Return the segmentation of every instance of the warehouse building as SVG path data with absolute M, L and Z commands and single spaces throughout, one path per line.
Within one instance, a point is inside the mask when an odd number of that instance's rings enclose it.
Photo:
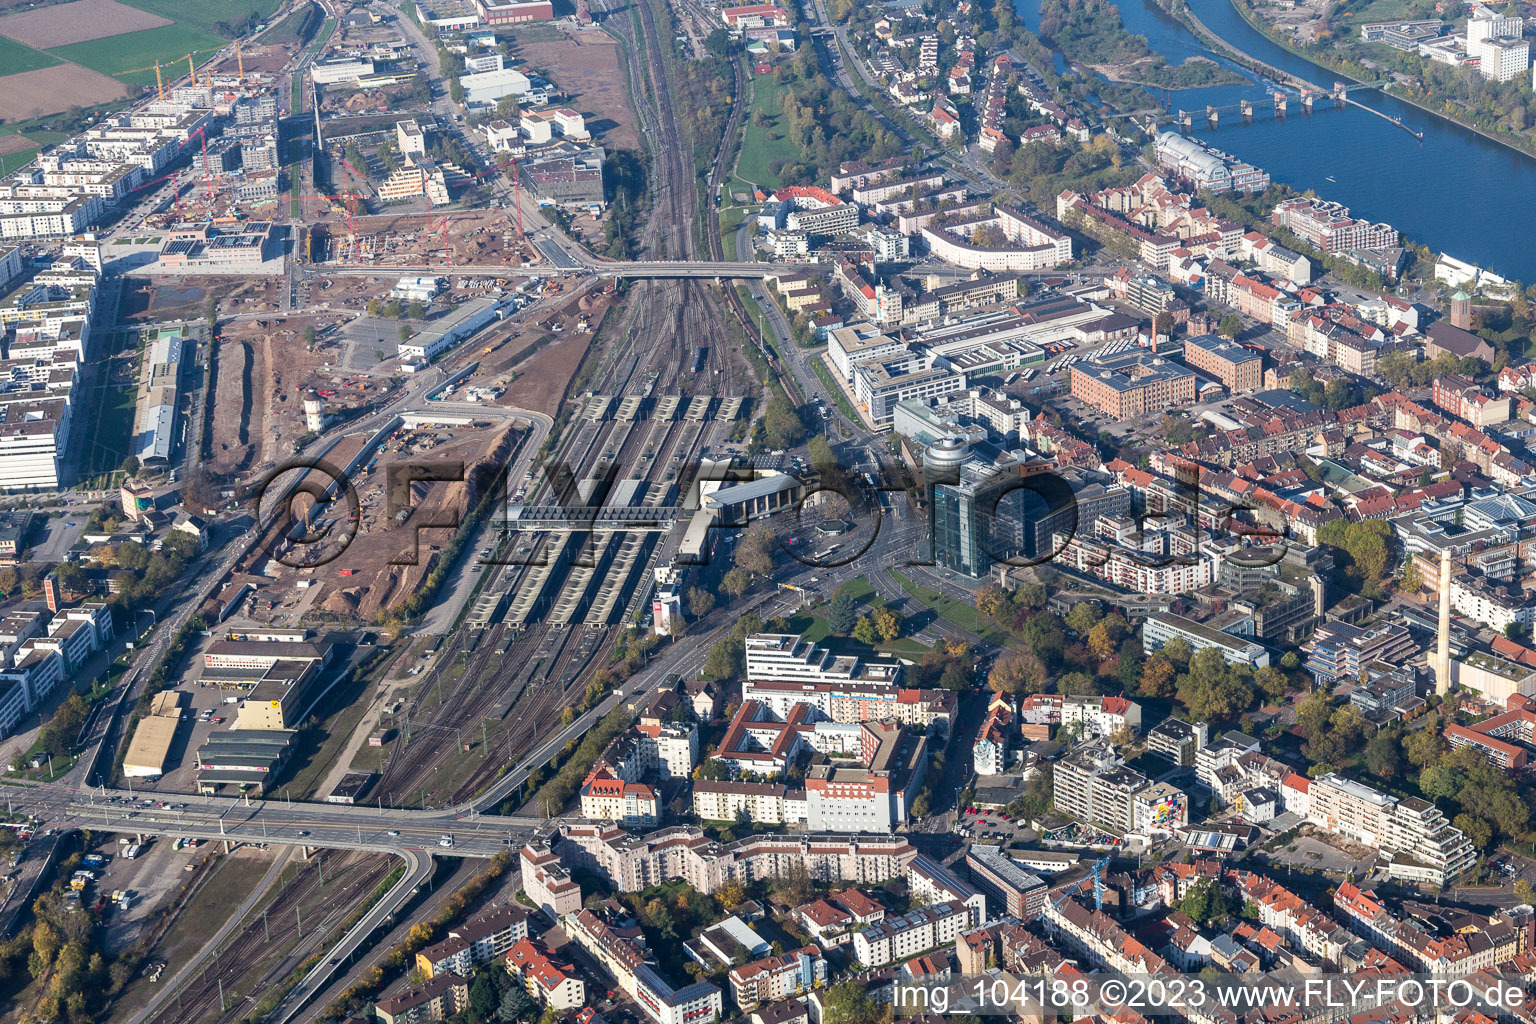
M 186 324 L 163 326 L 147 333 L 148 351 L 137 393 L 132 452 L 143 466 L 163 466 L 169 463 L 175 449 L 181 376 L 186 344 Z
M 490 298 L 480 298 L 465 303 L 443 317 L 424 326 L 405 341 L 399 342 L 398 355 L 401 360 L 414 363 L 428 363 L 505 315 L 511 307 L 511 300 L 497 300 Z
M 139 778 L 158 778 L 164 774 L 179 723 L 178 719 L 152 713 L 139 721 L 123 762 L 123 774 L 128 777 Z
M 288 730 L 250 730 L 237 729 L 212 733 L 197 753 L 198 789 L 204 795 L 220 795 L 229 787 L 236 791 L 254 790 L 262 794 L 274 783 L 291 752 L 295 732 Z
M 522 164 L 523 176 L 543 204 L 584 206 L 604 202 L 603 175 L 604 154 L 600 147 L 586 147 L 569 153 Z

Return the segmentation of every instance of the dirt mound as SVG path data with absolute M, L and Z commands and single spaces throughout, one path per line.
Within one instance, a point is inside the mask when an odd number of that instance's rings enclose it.
M 502 468 L 510 463 L 510 456 L 520 431 L 509 425 L 497 437 L 487 452 L 468 467 L 466 473 L 467 488 L 465 510 L 473 509 L 486 491 L 495 486 L 498 474 Z
M 333 591 L 322 603 L 320 608 L 331 613 L 341 615 L 350 615 L 354 614 L 367 588 L 349 588 Z

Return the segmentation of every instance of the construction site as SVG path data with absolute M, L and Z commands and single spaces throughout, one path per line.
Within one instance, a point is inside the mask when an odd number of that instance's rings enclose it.
M 497 209 L 464 211 L 437 215 L 414 213 L 346 216 L 342 210 L 330 209 L 310 223 L 307 252 L 311 261 L 387 269 L 392 266 L 407 267 L 425 265 L 441 268 L 503 266 L 513 269 L 534 266 L 546 262 L 537 249 L 521 237 L 508 212 Z

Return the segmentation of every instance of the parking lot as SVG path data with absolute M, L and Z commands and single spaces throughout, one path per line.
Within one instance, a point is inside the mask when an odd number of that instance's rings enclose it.
M 954 829 L 955 834 L 979 842 L 998 843 L 1006 846 L 1015 843 L 1032 842 L 1038 835 L 1022 821 L 1010 820 L 1003 812 L 974 809 L 960 814 Z
M 215 639 L 210 637 L 194 648 L 188 663 L 193 666 L 176 689 L 184 695 L 180 720 L 168 756 L 165 774 L 158 779 L 138 778 L 128 780 L 132 790 L 163 795 L 196 792 L 195 752 L 215 730 L 234 728 L 237 720 L 237 705 L 241 691 L 200 685 L 197 680 L 204 647 Z

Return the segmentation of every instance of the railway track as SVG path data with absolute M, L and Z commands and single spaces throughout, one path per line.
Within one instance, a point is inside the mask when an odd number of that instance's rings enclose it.
M 413 739 L 383 769 L 377 791 L 382 801 L 438 803 L 468 797 L 495 778 L 581 698 L 589 676 L 619 628 L 614 624 L 589 626 L 578 615 L 565 627 L 541 621 L 512 636 L 510 627 L 499 625 L 471 638 L 462 629 L 445 642 L 409 721 Z M 725 318 L 709 283 L 689 280 L 660 280 L 634 284 L 616 341 L 590 387 L 593 393 L 621 398 L 662 394 L 717 395 L 734 384 Z M 611 467 L 617 479 L 639 475 L 651 484 L 640 500 L 654 498 L 655 489 L 681 482 L 679 471 L 695 462 L 701 448 L 716 441 L 720 424 L 626 422 L 615 419 L 593 423 L 578 421 L 557 444 L 551 462 L 571 469 L 567 487 Z M 696 181 L 687 147 L 669 145 L 653 147 L 653 204 L 640 241 L 653 255 L 692 259 L 697 249 L 691 226 L 699 210 Z M 651 102 L 637 104 L 655 139 L 682 139 L 672 99 L 668 59 L 651 0 L 640 0 L 636 19 L 610 19 L 630 47 Z M 463 780 L 433 786 L 456 759 L 474 751 L 483 734 L 487 747 Z M 528 586 L 534 571 L 502 566 L 486 584 Z M 624 563 L 638 587 L 658 545 L 653 542 Z M 698 344 L 711 349 L 706 371 L 686 377 L 683 369 Z M 526 493 L 530 504 L 548 500 L 550 482 L 540 479 Z M 591 543 L 593 557 L 620 550 L 621 537 Z M 564 586 L 551 597 L 551 607 L 574 597 Z M 555 568 L 549 586 L 556 586 L 567 569 Z M 740 125 L 741 103 L 732 114 L 732 131 Z M 492 740 L 489 723 L 495 722 L 499 734 Z M 415 742 L 417 732 L 433 742 Z
M 214 956 L 203 973 L 189 982 L 151 1020 L 152 1024 L 198 1024 L 205 1021 L 236 1022 L 247 1020 L 256 1002 L 286 979 L 337 928 L 352 906 L 365 896 L 387 872 L 389 859 L 380 854 L 361 855 L 326 851 L 316 855 L 296 878 L 278 889 L 276 898 L 260 913 L 254 912 L 225 948 L 228 955 Z

